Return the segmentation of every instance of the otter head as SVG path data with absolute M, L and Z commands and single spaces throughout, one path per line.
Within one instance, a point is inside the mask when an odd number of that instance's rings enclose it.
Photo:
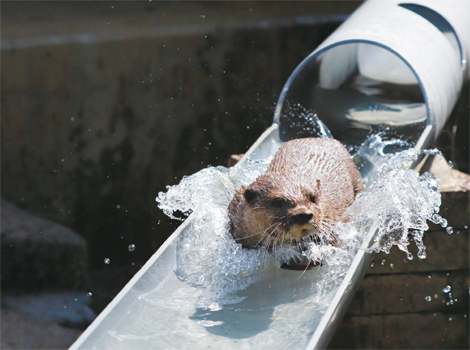
M 231 231 L 234 238 L 246 248 L 255 248 L 263 246 L 271 250 L 276 245 L 284 243 L 297 244 L 302 238 L 310 237 L 314 240 L 320 239 L 320 233 L 322 229 L 322 199 L 320 181 L 297 174 L 291 175 L 270 173 L 261 176 L 253 183 L 238 190 L 229 206 L 229 216 L 231 223 Z

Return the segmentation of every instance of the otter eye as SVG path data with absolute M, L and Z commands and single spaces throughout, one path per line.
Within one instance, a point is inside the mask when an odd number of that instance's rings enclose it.
M 280 209 L 281 208 L 285 206 L 288 201 L 286 198 L 275 198 L 270 201 L 270 205 L 274 208 Z
M 250 203 L 251 202 L 257 197 L 257 192 L 254 190 L 250 189 L 246 189 L 244 192 L 244 197 L 246 200 L 246 201 Z
M 308 196 L 308 200 L 313 203 L 316 204 L 317 202 L 317 196 L 313 194 L 309 194 Z

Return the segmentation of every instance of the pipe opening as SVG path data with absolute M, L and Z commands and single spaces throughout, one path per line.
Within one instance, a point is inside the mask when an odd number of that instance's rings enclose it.
M 463 64 L 463 58 L 461 45 L 455 31 L 448 21 L 441 15 L 433 10 L 429 8 L 424 6 L 411 3 L 402 3 L 397 6 L 404 8 L 413 12 L 422 17 L 428 21 L 436 27 L 444 36 L 449 42 L 455 51 L 459 53 L 461 64 Z
M 277 111 L 281 140 L 285 141 L 295 138 L 322 136 L 313 130 L 311 118 L 305 117 L 314 113 L 326 126 L 334 137 L 347 146 L 358 147 L 371 133 L 381 133 L 385 139 L 400 138 L 414 146 L 427 124 L 428 114 L 425 98 L 418 79 L 410 67 L 397 55 L 385 48 L 368 42 L 349 42 L 338 44 L 308 58 L 297 68 L 286 85 L 285 92 L 279 103 Z

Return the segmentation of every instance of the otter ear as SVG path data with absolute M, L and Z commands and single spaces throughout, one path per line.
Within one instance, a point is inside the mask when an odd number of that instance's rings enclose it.
M 244 197 L 247 202 L 250 203 L 255 199 L 258 195 L 257 191 L 256 191 L 252 189 L 246 189 L 244 192 Z

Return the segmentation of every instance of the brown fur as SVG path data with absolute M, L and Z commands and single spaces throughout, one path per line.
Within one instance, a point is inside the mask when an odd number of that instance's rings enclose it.
M 256 181 L 248 186 L 244 186 L 236 192 L 228 208 L 228 213 L 231 223 L 231 234 L 245 248 L 257 248 L 263 246 L 270 249 L 281 243 L 298 244 L 302 238 L 307 237 L 320 244 L 337 244 L 338 239 L 333 230 L 334 224 L 340 220 L 343 213 L 354 201 L 356 194 L 363 190 L 362 178 L 351 159 L 348 152 L 341 143 L 333 139 L 319 138 L 295 139 L 284 144 L 275 155 L 265 174 L 258 177 Z

